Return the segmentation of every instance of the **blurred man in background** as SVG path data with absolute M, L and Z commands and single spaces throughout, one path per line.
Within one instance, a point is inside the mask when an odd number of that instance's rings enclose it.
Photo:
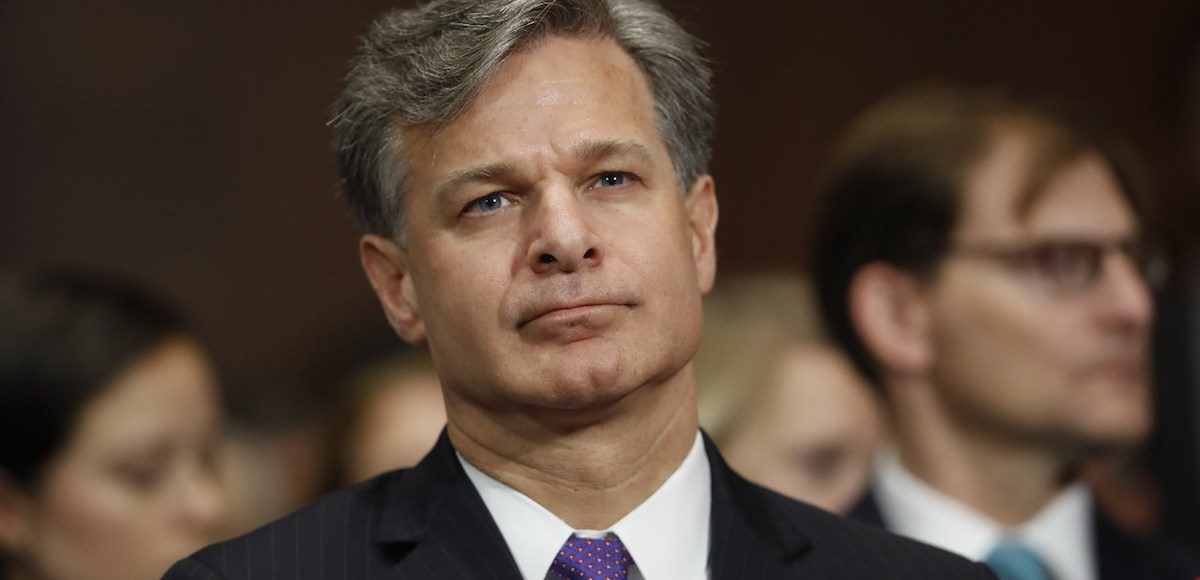
M 345 194 L 367 233 L 360 241 L 361 262 L 393 328 L 409 343 L 428 342 L 446 402 L 447 429 L 430 454 L 411 470 L 393 471 L 346 489 L 251 534 L 203 550 L 173 567 L 169 578 L 364 578 L 387 574 L 401 578 L 590 578 L 651 579 L 838 577 L 988 577 L 987 571 L 954 556 L 834 516 L 755 486 L 733 473 L 699 434 L 692 360 L 701 336 L 701 297 L 714 283 L 717 210 L 714 180 L 706 173 L 713 118 L 708 69 L 693 39 L 656 4 L 638 0 L 446 0 L 388 14 L 374 25 L 354 62 L 334 122 Z
M 1046 102 L 996 88 L 925 86 L 900 93 L 871 109 L 852 126 L 836 153 L 826 184 L 827 203 L 815 258 L 821 305 L 831 331 L 864 372 L 882 388 L 892 416 L 896 449 L 880 461 L 872 491 L 854 513 L 900 533 L 991 564 L 1002 578 L 1194 578 L 1197 564 L 1121 533 L 1094 509 L 1087 488 L 1077 480 L 1082 461 L 1133 447 L 1149 433 L 1152 413 L 1147 364 L 1153 306 L 1146 276 L 1151 260 L 1137 185 L 1122 157 L 1095 130 Z

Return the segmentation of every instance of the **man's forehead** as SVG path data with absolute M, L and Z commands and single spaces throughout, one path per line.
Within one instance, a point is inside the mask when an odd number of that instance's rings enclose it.
M 1003 135 L 995 138 L 987 152 L 966 176 L 963 184 L 956 230 L 963 235 L 1012 235 L 1020 227 L 1016 209 L 1017 193 L 1020 189 L 1029 163 L 1030 150 L 1024 139 L 1014 135 Z
M 1137 234 L 1140 228 L 1139 221 L 1122 187 L 1111 168 L 1097 153 L 1087 153 L 1065 166 L 1048 180 L 1043 190 L 1033 202 L 1023 221 L 1026 229 L 1033 233 L 1105 237 L 1123 237 Z
M 445 124 L 411 126 L 400 128 L 407 155 L 416 173 L 447 174 L 486 165 L 512 164 L 511 158 L 527 154 L 530 147 L 556 146 L 556 155 L 586 157 L 599 153 L 630 152 L 640 155 L 666 153 L 658 134 L 649 87 L 639 67 L 621 47 L 607 38 L 579 38 L 554 36 L 509 56 L 461 116 Z
M 1138 219 L 1121 184 L 1104 158 L 1094 151 L 1084 150 L 1058 163 L 1047 166 L 1047 175 L 1033 175 L 1039 164 L 1039 152 L 1027 135 L 1013 134 L 998 137 L 990 151 L 967 177 L 957 229 L 960 238 L 996 236 L 1000 239 L 1026 237 L 1108 237 L 1134 235 L 1139 228 Z

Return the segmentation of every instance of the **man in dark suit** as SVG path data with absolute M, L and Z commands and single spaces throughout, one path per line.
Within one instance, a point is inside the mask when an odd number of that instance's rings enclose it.
M 1125 160 L 1094 129 L 1049 101 L 994 87 L 922 86 L 892 96 L 862 115 L 846 133 L 829 171 L 814 263 L 822 312 L 832 334 L 881 390 L 894 423 L 895 449 L 880 459 L 870 495 L 852 513 L 899 533 L 993 565 L 1002 578 L 1078 580 L 1118 578 L 1195 578 L 1200 569 L 1184 555 L 1122 533 L 1097 513 L 1079 472 L 1082 462 L 1135 446 L 1149 431 L 1152 413 L 1147 364 L 1153 306 L 1148 281 L 1155 263 L 1144 242 L 1142 202 Z
M 916 578 L 989 577 L 988 571 L 947 553 L 840 519 L 753 486 L 730 471 L 699 433 L 692 362 L 701 328 L 701 297 L 714 282 L 717 203 L 707 164 L 713 119 L 708 70 L 692 39 L 660 8 L 645 0 L 447 0 L 389 14 L 374 25 L 356 58 L 334 120 L 345 194 L 368 233 L 360 241 L 361 262 L 391 324 L 408 343 L 428 342 L 444 391 L 449 425 L 437 446 L 417 467 L 368 480 L 241 538 L 205 549 L 169 570 L 167 578 L 650 578 Z

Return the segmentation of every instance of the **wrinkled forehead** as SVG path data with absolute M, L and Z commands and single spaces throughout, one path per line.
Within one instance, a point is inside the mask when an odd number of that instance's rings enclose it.
M 634 151 L 657 162 L 670 164 L 670 154 L 657 129 L 651 92 L 646 78 L 631 56 L 613 40 L 601 37 L 551 37 L 533 47 L 510 55 L 463 113 L 450 122 L 439 125 L 410 126 L 402 129 L 413 184 L 412 193 L 435 189 L 459 177 L 496 178 L 520 173 L 524 162 L 541 157 L 563 157 L 586 158 L 611 157 L 622 151 Z

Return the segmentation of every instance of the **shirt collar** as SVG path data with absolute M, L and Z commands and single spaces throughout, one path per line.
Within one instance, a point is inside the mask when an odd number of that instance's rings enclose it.
M 947 550 L 976 561 L 983 561 L 995 546 L 1005 539 L 1014 539 L 1035 550 L 1059 580 L 1090 580 L 1096 578 L 1096 569 L 1092 549 L 1092 519 L 1090 494 L 1084 484 L 1078 483 L 1067 488 L 1030 520 L 1017 528 L 1010 530 L 983 514 L 924 483 L 904 468 L 896 452 L 881 453 L 876 467 L 874 494 L 885 522 L 891 531 Z
M 619 537 L 631 555 L 642 578 L 653 580 L 668 578 L 704 578 L 707 564 L 711 502 L 711 473 L 701 437 L 698 432 L 693 446 L 675 472 L 649 497 L 607 530 L 575 530 L 542 506 L 520 492 L 490 477 L 456 454 L 468 477 L 479 493 L 501 532 L 523 576 L 527 579 L 544 579 L 560 547 L 573 532 L 585 537 L 603 537 L 609 530 Z
M 1093 552 L 1093 509 L 1089 489 L 1082 483 L 1076 483 L 1062 492 L 1030 521 L 1020 527 L 1014 534 L 1017 539 L 1039 551 L 1059 580 L 1092 579 L 1098 577 Z

